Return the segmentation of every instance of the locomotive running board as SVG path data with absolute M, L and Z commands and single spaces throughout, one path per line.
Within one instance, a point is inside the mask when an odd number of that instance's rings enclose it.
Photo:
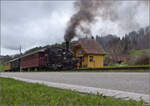
M 49 81 L 35 80 L 27 79 L 16 77 L 12 77 L 8 76 L 0 75 L 0 77 L 10 78 L 14 78 L 12 79 L 28 82 L 33 83 L 37 83 L 46 85 L 50 87 L 58 88 L 63 89 L 69 89 L 75 91 L 77 91 L 83 93 L 89 93 L 96 94 L 98 93 L 103 95 L 104 96 L 109 96 L 115 98 L 120 98 L 124 100 L 127 100 L 132 99 L 138 101 L 142 100 L 140 99 L 145 100 L 143 101 L 149 104 L 150 104 L 150 95 L 148 95 L 137 93 L 123 91 L 117 90 L 113 90 L 100 88 L 88 87 L 76 85 L 61 83 L 47 82 Z

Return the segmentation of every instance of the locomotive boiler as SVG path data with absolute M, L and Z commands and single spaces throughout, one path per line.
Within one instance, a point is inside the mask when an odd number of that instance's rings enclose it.
M 64 48 L 56 47 L 54 48 L 50 48 L 45 51 L 45 54 L 46 58 L 44 59 L 48 59 L 44 62 L 46 62 L 46 66 L 48 69 L 61 70 L 65 70 L 74 69 L 75 67 L 75 61 L 73 59 L 73 52 L 65 49 Z

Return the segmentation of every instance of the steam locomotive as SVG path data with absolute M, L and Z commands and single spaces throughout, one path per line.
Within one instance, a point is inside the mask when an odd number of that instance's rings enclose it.
M 76 60 L 74 59 L 74 55 L 72 51 L 69 50 L 69 42 L 66 42 L 66 48 L 58 47 L 44 48 L 34 52 L 27 54 L 24 55 L 20 57 L 13 60 L 7 62 L 4 67 L 5 71 L 11 71 L 28 70 L 36 70 L 34 69 L 41 70 L 70 70 L 76 68 Z

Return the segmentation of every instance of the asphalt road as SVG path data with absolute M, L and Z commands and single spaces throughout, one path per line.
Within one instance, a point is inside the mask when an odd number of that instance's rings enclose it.
M 1 75 L 5 75 L 15 77 L 30 79 L 35 80 L 41 80 L 58 83 L 63 83 L 67 84 L 80 85 L 90 87 L 102 88 L 109 89 L 125 91 L 139 93 L 146 94 L 150 94 L 150 73 L 130 73 L 124 72 L 126 73 L 120 72 L 122 73 L 116 72 L 118 73 L 110 72 L 112 73 L 106 72 L 107 73 L 97 72 L 24 72 L 26 73 L 20 72 L 22 73 L 19 72 L 15 73 L 1 73 Z

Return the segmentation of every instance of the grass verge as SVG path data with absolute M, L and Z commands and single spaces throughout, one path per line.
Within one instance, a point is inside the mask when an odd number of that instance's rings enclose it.
M 150 70 L 80 70 L 82 71 L 78 70 L 76 71 L 71 71 L 74 72 L 150 72 Z M 67 72 L 69 72 L 68 70 Z
M 136 68 L 140 67 L 138 68 L 143 67 L 150 67 L 150 64 L 146 64 L 148 65 L 118 65 L 108 66 L 104 66 L 104 68 L 123 68 L 121 67 L 130 68 L 138 67 Z
M 78 92 L 73 91 L 69 90 L 63 90 L 54 88 L 50 88 L 44 85 L 35 83 L 37 84 L 28 83 L 20 81 L 15 80 L 10 78 L 1 78 L 0 76 L 0 106 L 142 106 L 143 102 L 143 100 L 139 101 L 139 102 L 132 100 L 126 100 L 116 99 L 109 97 L 105 97 L 101 95 L 96 95 L 88 94 L 82 95 Z
M 135 50 L 130 53 L 130 56 L 134 56 L 147 53 L 148 55 L 150 53 L 150 49 L 143 49 L 141 50 Z

